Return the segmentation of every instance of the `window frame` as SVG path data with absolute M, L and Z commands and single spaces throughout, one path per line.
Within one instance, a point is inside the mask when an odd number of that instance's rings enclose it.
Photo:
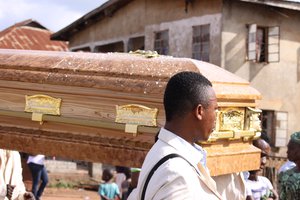
M 194 26 L 191 28 L 193 29 L 192 34 L 193 32 L 192 39 L 192 58 L 195 59 L 204 61 L 209 62 L 210 60 L 210 35 L 211 37 L 210 30 L 210 24 L 204 24 L 200 25 Z
M 164 31 L 160 31 L 154 32 L 154 50 L 157 51 L 158 54 L 163 55 L 168 55 L 169 53 L 169 30 L 162 30 Z
M 256 24 L 248 24 L 247 26 L 248 30 L 247 43 L 247 60 L 252 61 L 259 63 L 264 63 L 279 62 L 280 60 L 280 27 L 278 26 L 259 26 Z M 264 45 L 263 47 L 258 49 L 258 30 L 262 30 L 263 34 L 262 39 L 263 43 L 259 45 Z M 261 52 L 264 52 L 263 57 L 264 55 L 264 59 L 261 59 L 259 49 L 263 49 Z

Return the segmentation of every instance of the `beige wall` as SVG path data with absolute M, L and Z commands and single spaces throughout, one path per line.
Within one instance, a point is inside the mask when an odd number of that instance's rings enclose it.
M 193 26 L 201 25 L 206 24 L 210 24 L 210 42 L 211 40 L 210 49 L 210 62 L 220 66 L 220 51 L 221 19 L 221 14 L 213 14 L 211 15 L 207 15 L 200 17 L 193 17 L 188 19 L 184 19 L 170 22 L 166 22 L 159 24 L 146 26 L 145 31 L 146 38 L 145 39 L 145 49 L 154 49 L 154 32 L 165 30 L 169 30 L 169 42 L 170 54 L 175 57 L 192 57 L 192 42 Z
M 185 1 L 179 0 L 167 0 L 163 1 L 157 0 L 135 0 L 130 3 L 117 12 L 111 17 L 100 21 L 84 29 L 72 37 L 70 41 L 70 49 L 72 50 L 89 46 L 92 50 L 99 45 L 103 45 L 115 42 L 123 41 L 125 49 L 126 51 L 128 39 L 132 37 L 145 36 L 145 50 L 153 50 L 154 40 L 154 31 L 169 29 L 170 47 L 170 55 L 178 57 L 191 57 L 192 53 L 192 26 L 207 24 L 211 24 L 211 62 L 220 66 L 220 54 L 221 14 L 222 0 L 216 0 L 194 1 L 189 5 L 187 14 L 185 11 Z
M 279 111 L 288 111 L 288 132 L 289 134 L 300 130 L 300 124 L 298 121 L 300 117 L 300 106 L 299 102 L 300 94 L 300 84 L 297 80 L 297 70 L 299 67 L 300 49 L 300 28 L 299 24 L 300 20 L 300 12 L 284 9 L 274 8 L 256 4 L 252 4 L 235 1 L 228 2 L 224 4 L 224 11 L 222 39 L 222 67 L 230 71 L 251 82 L 251 85 L 262 93 L 263 98 L 260 104 L 262 109 L 269 109 Z M 247 24 L 255 23 L 262 26 L 280 26 L 280 62 L 274 63 L 255 63 L 251 61 L 246 61 L 246 56 Z

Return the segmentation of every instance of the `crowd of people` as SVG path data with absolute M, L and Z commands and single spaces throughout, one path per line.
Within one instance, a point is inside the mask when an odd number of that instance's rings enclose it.
M 201 74 L 192 72 L 180 72 L 172 77 L 167 84 L 163 101 L 165 110 L 166 122 L 164 127 L 160 129 L 154 144 L 148 153 L 140 170 L 135 174 L 131 168 L 118 166 L 114 169 L 110 168 L 103 170 L 102 179 L 98 192 L 101 200 L 140 200 L 151 199 L 155 200 L 162 199 L 196 199 L 221 200 L 238 200 L 242 199 L 253 200 L 267 199 L 300 200 L 300 131 L 292 134 L 288 144 L 287 156 L 292 165 L 288 165 L 281 169 L 279 176 L 278 188 L 274 188 L 270 181 L 259 174 L 266 164 L 266 159 L 270 152 L 270 145 L 262 139 L 254 140 L 253 145 L 261 150 L 261 168 L 253 171 L 230 174 L 218 177 L 211 177 L 206 164 L 206 151 L 198 145 L 198 141 L 207 141 L 215 127 L 216 117 L 218 106 L 216 95 L 211 82 Z M 48 181 L 47 173 L 43 163 L 44 155 L 30 156 L 28 161 L 33 177 L 33 184 L 31 193 L 26 191 L 22 179 L 22 170 L 19 152 L 0 149 L 0 199 L 14 200 L 21 199 L 30 200 L 35 199 L 39 200 Z

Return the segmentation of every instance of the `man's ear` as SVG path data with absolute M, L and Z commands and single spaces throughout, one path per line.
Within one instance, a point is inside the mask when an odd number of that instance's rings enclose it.
M 194 108 L 194 113 L 196 117 L 198 120 L 202 120 L 203 118 L 203 106 L 200 104 L 199 103 L 195 109 Z

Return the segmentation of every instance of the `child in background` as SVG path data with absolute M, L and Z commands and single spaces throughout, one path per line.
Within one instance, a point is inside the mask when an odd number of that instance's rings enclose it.
M 98 192 L 101 198 L 101 200 L 120 200 L 120 192 L 118 187 L 116 183 L 113 182 L 114 175 L 112 170 L 110 169 L 104 169 L 103 172 L 102 177 L 102 181 L 103 179 L 104 183 L 101 183 L 99 186 Z
M 252 194 L 248 194 L 246 200 L 266 200 L 273 199 L 277 200 L 278 196 L 277 192 L 273 187 L 273 186 L 268 178 L 259 175 L 260 171 L 260 170 L 264 169 L 267 161 L 267 156 L 271 153 L 271 149 L 270 145 L 264 140 L 262 139 L 258 139 L 253 141 L 253 145 L 261 150 L 261 159 L 260 168 L 259 170 L 255 170 L 249 171 L 249 176 L 247 180 L 246 179 L 246 184 L 247 190 Z

